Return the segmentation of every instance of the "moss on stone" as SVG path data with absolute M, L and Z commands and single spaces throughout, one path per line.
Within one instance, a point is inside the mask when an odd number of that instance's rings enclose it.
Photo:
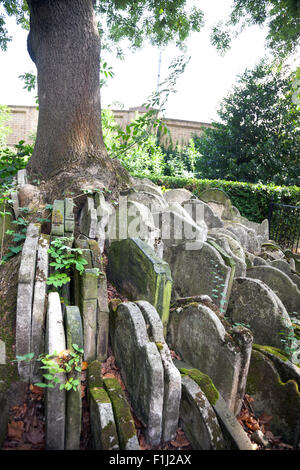
M 100 387 L 92 387 L 94 388 L 89 388 L 90 394 L 93 399 L 96 403 L 110 403 L 110 400 L 104 388 Z
M 88 365 L 88 386 L 90 389 L 96 387 L 102 387 L 103 385 L 102 372 L 101 362 L 96 360 L 95 360 Z
M 104 386 L 108 394 L 112 404 L 116 426 L 121 450 L 126 450 L 128 441 L 135 435 L 136 435 L 136 431 L 130 408 L 120 384 L 115 378 L 104 378 L 103 380 Z
M 187 375 L 195 381 L 199 386 L 206 396 L 210 404 L 213 405 L 215 404 L 219 397 L 219 394 L 212 381 L 210 377 L 207 375 L 201 372 L 197 369 L 190 369 L 180 368 L 179 371 L 185 375 Z
M 157 348 L 159 351 L 163 349 L 163 344 L 161 342 L 157 342 L 155 343 L 157 347 Z
M 269 346 L 265 346 L 254 344 L 253 344 L 252 348 L 263 353 L 266 352 L 270 352 L 268 353 L 272 354 L 285 362 L 289 360 L 289 358 L 288 354 L 284 351 L 278 348 L 273 347 Z

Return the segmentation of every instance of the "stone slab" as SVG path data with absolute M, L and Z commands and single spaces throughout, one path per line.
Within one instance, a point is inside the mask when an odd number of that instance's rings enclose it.
M 162 436 L 162 440 L 166 442 L 175 438 L 179 419 L 179 412 L 181 393 L 181 379 L 180 374 L 173 364 L 169 348 L 165 340 L 163 333 L 163 326 L 160 318 L 156 310 L 149 302 L 143 301 L 138 301 L 136 303 L 143 315 L 146 323 L 149 326 L 147 330 L 148 336 L 150 340 L 154 341 L 157 346 L 161 359 L 164 371 L 164 394 L 163 413 Z
M 119 450 L 119 444 L 113 410 L 111 402 L 107 393 L 104 388 L 96 387 L 89 390 L 89 398 L 90 412 L 91 428 L 93 443 L 93 449 L 98 450 Z
M 65 443 L 65 450 L 80 450 L 80 437 L 81 429 L 82 409 L 81 386 L 81 372 L 75 370 L 67 376 L 80 381 L 76 391 L 72 389 L 67 392 L 66 397 Z M 75 344 L 82 350 L 84 346 L 83 341 L 83 333 L 81 315 L 78 307 L 74 306 L 66 306 L 64 318 L 66 341 L 66 345 L 68 350 L 75 352 L 72 345 Z M 81 367 L 81 360 L 78 365 Z
M 112 348 L 125 385 L 129 395 L 134 412 L 138 418 L 146 428 L 146 438 L 149 444 L 155 446 L 161 442 L 162 430 L 163 403 L 164 395 L 164 385 L 163 368 L 159 352 L 154 342 L 150 342 L 147 333 L 146 323 L 138 306 L 131 302 L 127 302 L 119 304 L 115 311 L 111 311 L 110 318 L 110 331 Z
M 116 285 L 119 290 L 131 300 L 146 300 L 154 306 L 159 314 L 164 326 L 165 332 L 168 321 L 172 284 L 172 279 L 169 266 L 165 261 L 158 257 L 156 253 L 143 241 L 138 239 L 128 239 L 114 242 L 110 245 L 108 256 L 108 263 L 107 274 L 109 281 Z
M 56 236 L 64 236 L 64 227 L 65 207 L 64 200 L 54 200 L 52 214 L 52 216 L 51 235 Z
M 64 450 L 65 444 L 65 423 L 66 401 L 66 391 L 59 389 L 59 384 L 56 384 L 54 388 L 46 388 L 45 400 L 46 446 L 46 450 Z M 55 292 L 48 293 L 48 305 L 47 314 L 46 333 L 45 350 L 46 354 L 57 354 L 66 349 L 66 342 L 64 330 L 62 312 L 59 294 Z M 65 380 L 63 372 L 60 377 L 61 381 Z
M 104 378 L 103 383 L 104 383 L 104 387 L 111 401 L 114 413 L 114 416 L 121 450 L 140 450 L 139 442 L 138 441 L 134 422 L 129 405 L 126 399 L 125 393 L 123 391 L 121 386 L 116 378 Z

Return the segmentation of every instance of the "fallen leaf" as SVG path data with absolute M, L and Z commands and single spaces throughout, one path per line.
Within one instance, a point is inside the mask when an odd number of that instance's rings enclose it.
M 82 362 L 82 368 L 81 366 L 82 371 L 83 371 L 87 370 L 88 366 L 88 363 L 85 361 Z

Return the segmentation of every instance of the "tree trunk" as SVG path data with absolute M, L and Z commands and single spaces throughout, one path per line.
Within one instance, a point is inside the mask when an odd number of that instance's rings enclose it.
M 101 126 L 100 87 L 100 41 L 93 6 L 93 0 L 28 0 L 30 12 L 30 32 L 28 38 L 28 51 L 37 68 L 38 95 L 39 101 L 39 115 L 36 144 L 28 167 L 29 173 L 37 175 L 46 181 L 55 176 L 64 173 L 98 177 L 106 181 L 117 178 L 121 174 L 127 174 L 107 154 L 103 141 Z

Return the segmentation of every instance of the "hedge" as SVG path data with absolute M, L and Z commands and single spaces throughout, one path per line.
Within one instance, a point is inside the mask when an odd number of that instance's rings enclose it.
M 184 188 L 192 192 L 195 196 L 199 197 L 200 193 L 206 189 L 216 187 L 224 190 L 230 198 L 234 206 L 238 208 L 242 216 L 246 217 L 250 220 L 256 222 L 260 222 L 268 217 L 269 205 L 272 199 L 275 202 L 295 206 L 300 204 L 300 187 L 294 186 L 277 186 L 273 184 L 256 184 L 241 182 L 218 180 L 201 179 L 177 177 L 165 176 L 133 175 L 134 177 L 147 178 L 156 184 L 165 187 L 166 189 L 177 188 Z

